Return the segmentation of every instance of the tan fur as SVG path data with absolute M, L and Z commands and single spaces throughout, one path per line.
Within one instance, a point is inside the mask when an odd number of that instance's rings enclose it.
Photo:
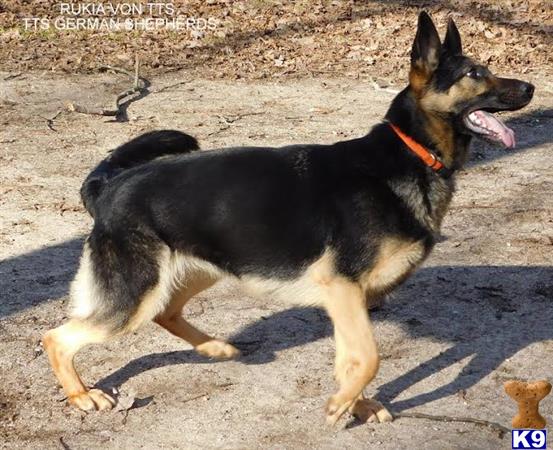
M 364 423 L 367 422 L 369 423 L 376 422 L 380 423 L 393 421 L 393 417 L 389 411 L 379 402 L 373 399 L 367 398 L 362 392 L 360 395 L 349 408 L 349 412 L 359 420 Z
M 369 298 L 379 296 L 388 292 L 395 287 L 409 275 L 424 259 L 426 255 L 426 251 L 423 242 L 390 237 L 382 240 L 376 259 L 376 263 L 362 275 L 360 279 L 361 286 Z
M 196 272 L 191 279 L 187 279 L 185 285 L 175 292 L 165 310 L 157 316 L 154 320 L 168 331 L 186 341 L 195 347 L 196 351 L 202 355 L 214 358 L 223 359 L 230 358 L 238 356 L 240 352 L 233 346 L 225 342 L 215 339 L 199 330 L 186 321 L 182 316 L 182 310 L 186 303 L 195 295 L 213 285 L 217 280 L 212 273 L 200 272 Z
M 165 309 L 172 299 L 174 292 L 180 290 L 183 285 L 194 284 L 197 277 L 201 279 L 205 278 L 216 281 L 223 275 L 222 271 L 215 266 L 198 258 L 176 252 L 171 252 L 169 248 L 164 248 L 158 257 L 159 274 L 160 278 L 156 286 L 145 293 L 138 309 L 127 325 L 127 331 L 133 331 L 143 323 L 154 318 Z M 85 243 L 78 271 L 71 285 L 70 291 L 71 305 L 71 317 L 85 320 L 93 314 L 99 314 L 103 302 L 101 297 L 105 295 L 96 280 L 91 263 L 89 245 Z
M 321 286 L 330 282 L 335 273 L 333 252 L 327 249 L 320 258 L 316 260 L 306 268 L 301 276 L 292 280 L 285 280 L 268 278 L 264 278 L 256 276 L 244 276 L 240 278 L 241 282 L 241 287 L 248 293 L 255 296 L 259 296 L 268 295 L 273 298 L 284 301 L 305 305 L 322 305 L 323 300 L 321 296 Z
M 416 66 L 413 66 L 409 73 L 409 83 L 411 88 L 414 92 L 418 93 L 422 92 L 425 87 L 429 81 L 432 74 L 432 72 Z
M 434 144 L 441 152 L 441 160 L 447 167 L 451 167 L 453 165 L 455 154 L 455 150 L 454 131 L 449 121 L 445 120 L 444 121 L 440 115 L 431 114 L 427 114 L 426 131 L 427 135 L 430 136 Z
M 337 344 L 336 363 L 336 376 L 340 389 L 328 402 L 328 420 L 333 423 L 347 410 L 367 420 L 391 420 L 389 413 L 378 403 L 363 397 L 363 388 L 374 378 L 379 366 L 378 352 L 368 316 L 365 295 L 368 290 L 374 294 L 386 291 L 409 273 L 424 258 L 424 250 L 420 242 L 409 242 L 396 238 L 389 238 L 383 241 L 374 265 L 357 283 L 336 274 L 334 252 L 330 249 L 306 267 L 301 276 L 292 281 L 246 276 L 241 279 L 243 286 L 260 294 L 268 294 L 285 300 L 325 306 L 334 325 Z M 170 332 L 192 344 L 199 353 L 216 358 L 228 358 L 238 356 L 238 350 L 228 343 L 215 339 L 192 326 L 181 315 L 182 309 L 190 298 L 215 283 L 224 273 L 211 264 L 201 260 L 164 249 L 159 256 L 160 278 L 156 286 L 144 295 L 137 310 L 121 333 L 134 330 L 147 320 L 154 320 Z M 54 371 L 72 403 L 83 409 L 107 409 L 113 405 L 112 398 L 98 390 L 87 390 L 73 366 L 73 358 L 77 351 L 85 345 L 104 341 L 114 334 L 85 321 L 74 319 L 61 327 L 48 333 L 44 340 Z M 95 300 L 101 293 L 93 282 L 93 276 L 86 270 L 91 270 L 88 250 L 86 248 L 77 279 L 74 284 L 80 302 Z M 77 310 L 84 311 L 94 306 L 81 303 Z M 97 290 L 88 296 L 84 290 L 91 286 Z
M 445 92 L 437 92 L 430 89 L 423 94 L 420 99 L 420 105 L 424 111 L 442 113 L 452 111 L 458 103 L 469 100 L 485 92 L 489 89 L 488 83 L 484 80 L 480 81 L 467 77 L 463 77 Z
M 190 287 L 193 291 L 196 284 L 211 281 L 213 283 L 223 276 L 223 272 L 212 264 L 195 257 L 174 252 L 166 248 L 161 253 L 159 257 L 159 274 L 160 278 L 156 286 L 145 294 L 136 313 L 131 318 L 127 326 L 127 331 L 131 331 L 136 329 L 147 321 L 152 320 L 168 308 L 175 294 L 185 288 Z
M 431 137 L 435 146 L 440 150 L 442 154 L 441 158 L 446 166 L 451 166 L 454 160 L 455 152 L 454 131 L 449 120 L 443 117 L 443 115 L 455 110 L 457 104 L 471 99 L 487 91 L 492 82 L 484 80 L 480 81 L 475 80 L 468 77 L 463 77 L 445 92 L 437 92 L 427 86 L 428 80 L 414 79 L 416 86 L 412 86 L 412 89 L 423 113 L 426 119 L 426 134 Z M 419 86 L 422 82 L 423 86 Z
M 198 353 L 208 357 L 223 359 L 237 357 L 240 352 L 232 345 L 214 338 L 202 332 L 186 321 L 182 316 L 182 309 L 189 299 L 198 293 L 210 287 L 223 276 L 223 272 L 212 264 L 198 258 L 171 252 L 168 249 L 162 253 L 160 260 L 160 279 L 157 285 L 144 296 L 137 311 L 130 320 L 125 331 L 133 331 L 146 321 L 153 320 L 171 333 L 190 343 Z
M 339 384 L 339 391 L 331 397 L 327 404 L 327 421 L 332 424 L 336 422 L 343 413 L 355 405 L 361 398 L 363 389 L 376 375 L 379 365 L 379 355 L 367 311 L 364 294 L 361 286 L 340 276 L 335 276 L 328 283 L 321 285 L 324 298 L 324 305 L 334 325 L 336 344 L 336 378 Z
M 69 402 L 83 410 L 100 409 L 110 409 L 115 403 L 111 397 L 98 390 L 89 390 L 83 383 L 74 366 L 74 356 L 81 348 L 89 344 L 102 342 L 109 337 L 109 333 L 100 327 L 95 326 L 77 319 L 73 319 L 61 326 L 48 332 L 43 339 L 43 344 L 54 372 L 68 398 Z
M 366 422 L 370 423 L 377 422 L 381 423 L 393 421 L 393 416 L 381 403 L 373 399 L 367 398 L 362 393 L 349 409 L 349 412 L 359 420 L 364 423 Z

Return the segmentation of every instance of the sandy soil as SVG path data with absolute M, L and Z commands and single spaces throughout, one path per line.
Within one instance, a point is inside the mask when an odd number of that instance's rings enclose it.
M 131 336 L 82 351 L 77 362 L 87 383 L 121 389 L 123 407 L 134 399 L 134 408 L 86 414 L 67 406 L 38 343 L 44 331 L 64 321 L 68 284 L 74 273 L 83 239 L 92 224 L 79 202 L 78 187 L 89 170 L 109 149 L 139 133 L 154 128 L 176 128 L 196 134 L 205 149 L 235 144 L 282 144 L 296 142 L 326 142 L 361 135 L 382 116 L 394 93 L 358 81 L 314 78 L 285 83 L 190 80 L 180 72 L 151 81 L 150 94 L 128 107 L 128 122 L 61 111 L 64 100 L 99 106 L 107 105 L 127 81 L 112 74 L 65 76 L 23 74 L 14 78 L 2 72 L 0 92 L 0 447 L 12 449 L 227 448 L 431 448 L 509 448 L 510 441 L 479 425 L 401 418 L 387 425 L 360 425 L 346 418 L 333 430 L 324 424 L 323 403 L 334 390 L 332 328 L 323 311 L 246 297 L 231 283 L 219 284 L 190 303 L 185 315 L 201 328 L 235 343 L 245 354 L 238 362 L 213 362 L 196 355 L 188 345 L 152 324 Z M 383 359 L 380 372 L 366 392 L 384 401 L 393 412 L 412 411 L 487 419 L 508 426 L 516 406 L 503 392 L 502 383 L 509 378 L 551 379 L 551 356 L 553 349 L 553 144 L 553 83 L 533 77 L 538 89 L 532 107 L 508 117 L 517 134 L 518 148 L 512 152 L 476 145 L 468 169 L 459 175 L 457 196 L 445 221 L 442 240 L 427 263 L 373 317 Z M 553 421 L 553 395 L 542 402 L 542 413 Z

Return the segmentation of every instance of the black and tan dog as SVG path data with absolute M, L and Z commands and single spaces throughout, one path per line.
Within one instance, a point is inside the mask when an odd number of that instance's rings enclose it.
M 327 418 L 332 424 L 347 410 L 365 420 L 390 421 L 392 416 L 377 402 L 363 397 L 363 390 L 378 372 L 379 358 L 366 303 L 392 290 L 422 263 L 431 250 L 454 190 L 455 172 L 463 165 L 473 135 L 514 147 L 514 133 L 490 113 L 503 110 L 517 110 L 530 102 L 534 87 L 523 81 L 494 77 L 487 68 L 462 55 L 460 36 L 454 23 L 450 20 L 443 45 L 429 15 L 421 13 L 412 52 L 409 85 L 394 99 L 385 119 L 362 138 L 325 145 L 296 145 L 276 149 L 247 147 L 197 153 L 196 139 L 175 131 L 150 132 L 118 148 L 87 177 L 81 192 L 86 207 L 94 218 L 94 227 L 85 244 L 80 267 L 71 288 L 73 308 L 69 322 L 47 333 L 43 341 L 53 368 L 71 403 L 84 410 L 112 408 L 115 400 L 98 389 L 87 389 L 76 372 L 72 360 L 80 348 L 136 329 L 150 319 L 193 345 L 200 354 L 215 358 L 230 358 L 240 354 L 234 346 L 200 332 L 181 317 L 181 310 L 190 298 L 225 276 L 235 277 L 251 290 L 325 308 L 335 327 L 337 392 L 327 401 Z

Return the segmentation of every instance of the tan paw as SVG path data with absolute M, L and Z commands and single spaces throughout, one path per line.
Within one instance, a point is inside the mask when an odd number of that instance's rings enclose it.
M 326 423 L 332 426 L 336 424 L 339 419 L 348 409 L 353 401 L 345 401 L 341 399 L 338 395 L 333 395 L 328 401 L 326 407 Z
M 98 389 L 90 389 L 88 391 L 72 395 L 68 397 L 69 403 L 84 411 L 101 410 L 99 411 L 112 409 L 116 402 L 111 396 Z
M 195 349 L 199 354 L 212 358 L 219 359 L 229 359 L 236 358 L 240 355 L 240 351 L 232 345 L 220 340 L 214 339 L 197 346 Z
M 393 417 L 387 409 L 378 401 L 371 399 L 358 399 L 350 409 L 350 413 L 353 415 L 359 420 L 365 423 L 374 423 L 372 422 L 380 423 L 393 421 Z

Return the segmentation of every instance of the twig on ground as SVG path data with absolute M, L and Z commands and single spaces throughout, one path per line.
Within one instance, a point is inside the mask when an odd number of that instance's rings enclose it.
M 3 78 L 4 81 L 6 81 L 20 77 L 22 74 L 22 72 L 16 72 L 18 73 L 11 74 Z
M 155 94 L 164 92 L 172 88 L 189 83 L 190 81 L 188 80 L 184 80 L 186 81 L 182 81 L 175 83 L 171 84 L 161 87 L 158 89 L 151 91 L 151 94 Z
M 139 63 L 138 56 L 136 56 L 135 59 L 135 69 L 134 84 L 134 88 L 137 89 L 138 89 L 139 85 L 139 79 L 140 81 L 139 74 Z
M 71 448 L 64 442 L 63 437 L 59 437 L 59 442 L 61 446 L 64 450 L 71 450 Z
M 55 115 L 50 118 L 49 118 L 42 116 L 38 116 L 45 120 L 47 125 L 49 129 L 55 132 L 57 132 L 57 131 L 54 127 L 54 120 L 64 111 L 60 109 L 60 110 L 57 111 Z
M 207 134 L 208 137 L 211 136 L 215 135 L 224 131 L 230 128 L 230 125 L 226 125 L 212 132 Z
M 133 83 L 132 87 L 123 91 L 116 96 L 114 107 L 110 108 L 86 107 L 69 101 L 64 104 L 69 111 L 92 115 L 111 116 L 120 117 L 123 112 L 122 107 L 124 103 L 129 103 L 139 98 L 146 90 L 148 85 L 147 80 L 139 76 L 139 61 L 137 56 L 135 62 L 135 68 L 134 72 L 126 71 L 128 70 L 122 68 L 108 65 L 103 65 L 98 68 L 101 70 L 109 70 L 118 73 L 124 74 L 133 79 Z
M 208 392 L 204 392 L 202 393 L 191 397 L 182 401 L 181 402 L 181 403 L 185 403 L 193 401 L 202 398 L 207 397 L 213 393 Z M 231 386 L 232 386 L 236 384 L 232 382 L 226 382 L 228 383 L 224 383 L 213 386 L 215 390 L 224 389 Z
M 230 124 L 242 119 L 243 118 L 248 116 L 259 115 L 263 114 L 263 112 L 250 112 L 248 113 L 242 113 L 236 114 L 231 117 L 229 117 L 221 115 L 217 115 L 218 118 L 222 120 L 227 124 Z
M 501 207 L 502 206 L 494 205 L 489 205 L 481 204 L 477 205 L 473 204 L 463 204 L 461 205 L 455 205 L 450 208 L 452 210 L 476 209 L 496 209 Z
M 466 417 L 452 417 L 444 415 L 432 415 L 414 412 L 410 413 L 397 413 L 393 414 L 394 418 L 406 418 L 423 419 L 446 422 L 474 423 L 474 424 L 487 426 L 497 433 L 499 438 L 503 438 L 504 434 L 510 432 L 510 429 L 499 424 L 498 423 L 484 420 Z
M 250 112 L 248 113 L 241 113 L 230 116 L 217 115 L 216 117 L 221 121 L 224 125 L 218 129 L 208 134 L 207 136 L 212 136 L 216 134 L 220 133 L 230 128 L 230 125 L 247 116 L 260 115 L 264 112 Z
M 215 385 L 215 387 L 219 389 L 223 389 L 227 387 L 233 386 L 237 383 L 230 382 L 226 382 L 228 383 L 224 383 Z
M 206 397 L 210 394 L 205 392 L 204 393 L 197 395 L 181 401 L 180 403 L 185 403 L 193 401 L 201 398 Z
M 16 106 L 18 103 L 14 101 L 9 100 L 4 98 L 0 98 L 0 105 L 14 107 L 12 106 Z

